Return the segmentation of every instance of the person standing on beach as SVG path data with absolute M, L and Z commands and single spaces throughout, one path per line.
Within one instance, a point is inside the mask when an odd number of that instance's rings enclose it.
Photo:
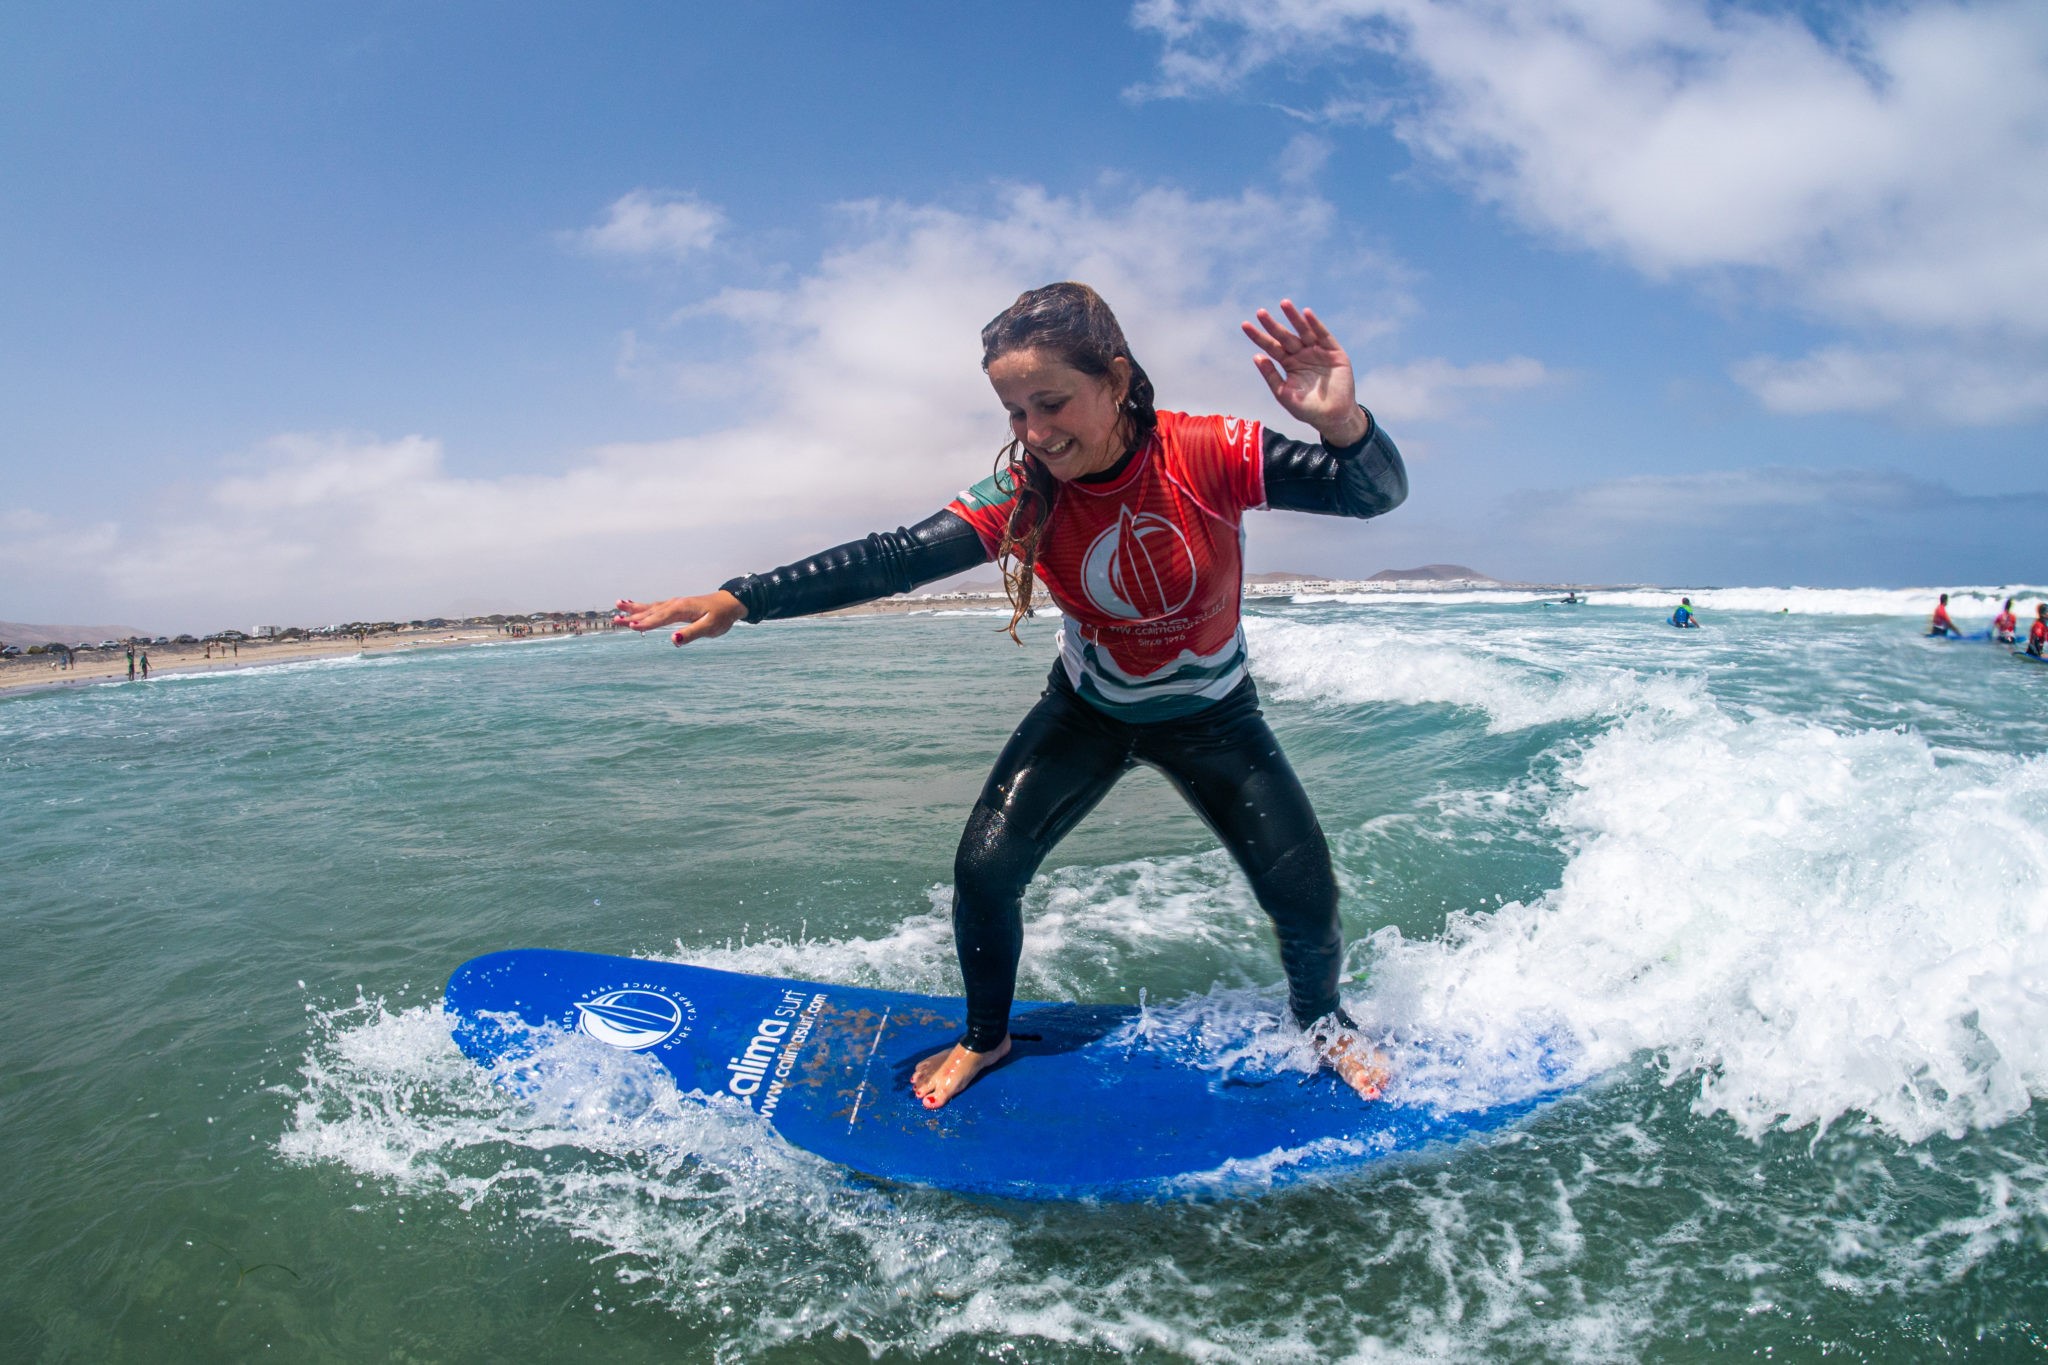
M 148 655 L 145 648 L 140 655 L 140 667 L 142 679 L 147 681 L 150 671 L 150 665 Z
M 1007 739 L 969 817 L 955 857 L 953 927 L 967 1003 L 964 1037 L 916 1066 L 911 1088 L 928 1108 L 939 1109 L 1011 1050 L 1008 1026 L 1023 938 L 1022 895 L 1043 858 L 1135 765 L 1162 770 L 1234 856 L 1276 931 L 1292 1016 L 1322 1060 L 1365 1099 L 1378 1097 L 1386 1064 L 1342 1011 L 1339 894 L 1326 838 L 1305 792 L 1261 713 L 1241 627 L 1243 512 L 1270 507 L 1363 518 L 1393 510 L 1408 493 L 1401 455 L 1357 397 L 1349 356 L 1314 313 L 1283 299 L 1284 324 L 1262 309 L 1242 329 L 1261 351 L 1252 360 L 1281 407 L 1320 435 L 1320 445 L 1291 440 L 1253 420 L 1155 410 L 1153 388 L 1106 303 L 1088 286 L 1067 282 L 1027 291 L 982 329 L 982 367 L 1009 419 L 1010 435 L 994 473 L 915 526 L 838 546 L 797 564 L 730 580 L 715 592 L 648 603 L 620 600 L 619 622 L 639 631 L 677 624 L 675 645 L 723 635 L 737 623 L 808 615 L 871 600 L 995 561 L 1003 564 L 1015 635 L 1041 581 L 1062 612 L 1058 660 L 1037 703 Z
M 136 680 L 137 663 L 135 646 L 131 641 L 127 647 L 126 653 L 127 673 L 127 680 L 132 681 Z

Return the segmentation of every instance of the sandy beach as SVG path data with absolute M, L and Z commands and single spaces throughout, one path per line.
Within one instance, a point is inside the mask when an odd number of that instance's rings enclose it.
M 175 673 L 226 672 L 325 657 L 459 647 L 488 642 L 515 642 L 499 627 L 485 625 L 430 628 L 374 634 L 360 641 L 354 636 L 284 640 L 243 640 L 238 647 L 214 645 L 210 658 L 206 644 L 148 646 L 151 679 Z M 128 662 L 124 649 L 77 652 L 69 669 L 47 654 L 0 660 L 0 695 L 127 681 Z M 520 640 L 558 638 L 552 634 L 535 633 Z
M 242 640 L 238 647 L 215 644 L 210 655 L 205 643 L 148 646 L 151 679 L 174 674 L 236 671 L 324 657 L 463 647 L 488 642 L 511 643 L 558 638 L 564 633 L 537 626 L 534 634 L 515 637 L 492 625 L 462 625 L 378 633 L 360 641 L 353 636 L 282 640 Z M 32 655 L 0 660 L 0 696 L 127 681 L 128 665 L 125 650 L 78 651 L 67 669 L 56 655 Z M 993 610 L 1004 605 L 1000 595 L 952 594 L 884 599 L 844 609 L 831 615 L 899 614 L 926 610 L 982 607 Z

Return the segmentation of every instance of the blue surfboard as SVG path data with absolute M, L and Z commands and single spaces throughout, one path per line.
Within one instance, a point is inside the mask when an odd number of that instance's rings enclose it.
M 516 1084 L 520 1065 L 572 1033 L 651 1058 L 671 1073 L 679 1090 L 746 1106 L 766 1118 L 786 1141 L 867 1176 L 975 1194 L 1034 1200 L 1128 1200 L 1257 1192 L 1499 1129 L 1570 1088 L 1569 1063 L 1540 1041 L 1504 1061 L 1517 1080 L 1485 1106 L 1456 1110 L 1361 1099 L 1332 1074 L 1237 1061 L 1201 1030 L 1158 1029 L 1134 1006 L 1018 1002 L 1012 1013 L 1012 1052 L 941 1110 L 926 1110 L 909 1090 L 912 1066 L 962 1035 L 965 1009 L 960 999 L 747 975 L 681 964 L 534 948 L 489 954 L 457 968 L 445 992 L 456 1041 L 466 1054 Z
M 2023 649 L 2013 649 L 2009 651 L 2014 658 L 2027 662 L 2037 664 L 2048 664 L 2048 657 L 2030 654 Z

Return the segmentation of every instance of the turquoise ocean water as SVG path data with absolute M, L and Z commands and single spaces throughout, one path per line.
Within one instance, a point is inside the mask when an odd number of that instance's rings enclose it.
M 779 623 L 678 652 L 659 639 L 609 636 L 326 661 L 0 699 L 0 1347 L 21 1361 L 392 1360 L 1157 1361 L 2034 1358 L 2048 1346 L 2048 946 L 2048 671 L 1990 646 L 1919 639 L 1926 594 L 1755 590 L 1698 594 L 1705 630 L 1668 630 L 1662 593 L 1552 609 L 1511 593 L 1255 602 L 1248 627 L 1266 709 L 1320 808 L 1345 885 L 1353 1012 L 1387 1042 L 1410 1098 L 1445 1100 L 1487 1079 L 1432 1069 L 1432 1041 L 1503 1047 L 1535 1033 L 1569 1039 L 1588 1084 L 1507 1134 L 1381 1171 L 1245 1199 L 1122 1207 L 1002 1205 L 848 1179 L 745 1117 L 602 1076 L 532 1104 L 499 1093 L 454 1050 L 436 1002 L 450 968 L 512 945 L 578 948 L 889 988 L 953 991 L 947 888 L 954 839 L 994 753 L 1043 683 L 1054 624 L 1032 622 L 1020 651 L 982 614 Z M 1241 879 L 1159 777 L 1135 773 L 1056 855 L 1028 896 L 1025 996 L 1146 1003 L 1170 1016 L 1271 1014 L 1282 998 L 1271 941 Z

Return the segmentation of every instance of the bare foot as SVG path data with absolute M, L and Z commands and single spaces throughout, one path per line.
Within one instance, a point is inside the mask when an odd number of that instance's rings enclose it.
M 984 1070 L 1006 1056 L 1010 1049 L 1010 1040 L 1007 1034 L 996 1047 L 986 1052 L 975 1052 L 958 1043 L 948 1053 L 932 1055 L 918 1064 L 913 1073 L 913 1091 L 928 1109 L 940 1108 L 971 1083 Z
M 1379 1099 L 1390 1076 L 1388 1059 L 1367 1041 L 1348 1029 L 1338 1029 L 1331 1032 L 1316 1034 L 1314 1043 L 1325 1062 L 1366 1101 Z

